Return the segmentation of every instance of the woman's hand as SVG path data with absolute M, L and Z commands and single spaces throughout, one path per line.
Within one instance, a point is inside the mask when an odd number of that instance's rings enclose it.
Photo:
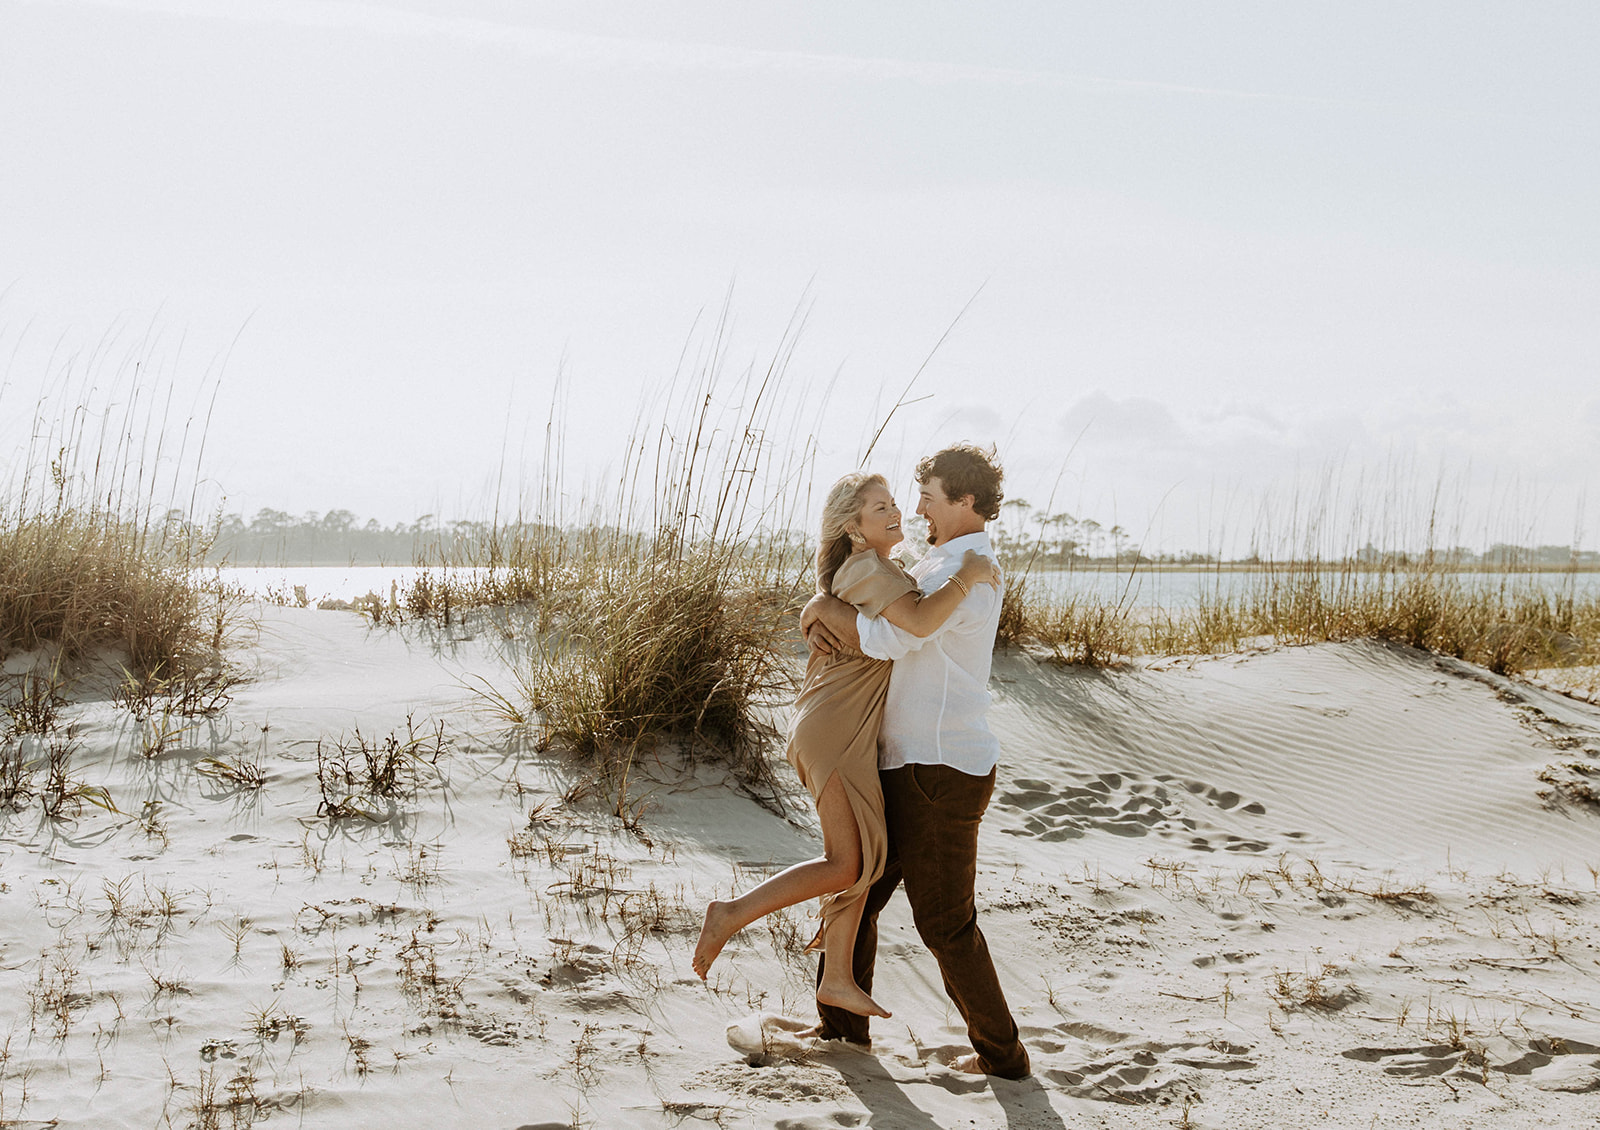
M 975 550 L 967 550 L 957 574 L 968 585 L 983 583 L 998 587 L 998 574 L 992 561 L 987 557 Z

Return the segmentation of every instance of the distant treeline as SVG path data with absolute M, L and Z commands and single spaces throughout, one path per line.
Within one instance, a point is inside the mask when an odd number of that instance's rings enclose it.
M 238 566 L 310 566 L 431 564 L 443 562 L 488 561 L 493 546 L 536 534 L 540 527 L 529 525 L 510 527 L 485 521 L 440 521 L 430 514 L 411 522 L 384 526 L 374 519 L 363 521 L 351 511 L 340 509 L 320 515 L 313 511 L 297 517 L 282 511 L 262 509 L 247 523 L 241 514 L 225 514 L 209 537 L 208 562 Z M 173 514 L 169 520 L 182 522 L 182 515 Z
M 534 524 L 512 525 L 469 520 L 441 521 L 429 514 L 411 522 L 386 526 L 343 509 L 297 516 L 264 508 L 247 522 L 240 513 L 224 515 L 209 535 L 208 562 L 240 566 L 389 565 L 488 562 L 497 546 L 503 554 L 515 541 L 554 531 Z M 1194 552 L 1145 554 L 1120 527 L 1059 515 L 1034 520 L 1017 533 L 1006 528 L 1020 525 L 1016 506 L 993 531 L 997 548 L 1010 562 L 1030 560 L 1036 565 L 1147 564 L 1200 567 L 1223 564 L 1258 565 L 1256 556 L 1225 562 L 1213 555 Z M 1499 543 L 1480 553 L 1462 546 L 1433 551 L 1431 562 L 1451 568 L 1600 568 L 1600 552 L 1553 545 L 1529 547 Z M 1419 564 L 1423 555 L 1386 552 L 1369 545 L 1353 556 L 1356 564 L 1376 566 Z M 178 511 L 168 514 L 168 524 L 201 538 Z M 780 539 L 800 548 L 809 545 L 809 536 L 789 530 Z
M 1230 564 L 1253 565 L 1264 563 L 1257 554 L 1232 560 L 1194 551 L 1145 553 L 1119 524 L 1106 526 L 1092 518 L 1081 518 L 1065 512 L 1051 513 L 1034 507 L 1023 498 L 1004 502 L 1000 517 L 991 534 L 1002 557 L 1047 566 L 1070 566 L 1080 564 L 1142 564 L 1201 567 Z M 1437 549 L 1428 554 L 1384 551 L 1369 544 L 1352 556 L 1354 564 L 1377 567 L 1431 563 L 1448 568 L 1600 568 L 1600 551 L 1579 550 L 1569 546 L 1546 545 L 1530 547 L 1498 543 L 1481 552 L 1464 547 Z

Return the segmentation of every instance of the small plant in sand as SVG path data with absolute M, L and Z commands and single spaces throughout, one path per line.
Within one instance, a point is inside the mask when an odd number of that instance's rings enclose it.
M 439 882 L 441 878 L 440 861 L 442 850 L 438 844 L 412 843 L 407 845 L 405 857 L 395 857 L 392 874 L 395 879 L 420 893 L 423 888 Z
M 423 771 L 438 772 L 440 762 L 450 747 L 440 721 L 432 731 L 418 732 L 410 715 L 406 720 L 407 737 L 402 741 L 395 732 L 378 742 L 369 742 L 357 728 L 352 738 L 326 743 L 320 738 L 316 744 L 318 789 L 322 798 L 317 813 L 336 820 L 355 816 L 380 821 L 389 815 L 376 803 L 414 796 L 420 785 Z
M 230 922 L 222 922 L 217 924 L 219 929 L 230 944 L 233 958 L 236 962 L 240 958 L 243 944 L 255 926 L 248 917 L 239 916 Z
M 49 1022 L 52 1037 L 59 1042 L 66 1039 L 73 1021 L 73 1011 L 90 1003 L 91 997 L 77 988 L 81 972 L 74 946 L 64 938 L 55 945 L 41 954 L 36 979 L 28 991 L 31 1018 L 35 1032 L 40 1021 Z
M 568 1061 L 573 1075 L 581 1087 L 588 1087 L 597 1082 L 600 1076 L 600 1067 L 598 1063 L 598 1048 L 596 1037 L 602 1030 L 600 1025 L 586 1022 L 574 1042 Z
M 507 837 L 507 844 L 512 858 L 521 859 L 536 856 L 544 852 L 547 836 L 533 829 L 525 829 L 514 833 Z
M 0 740 L 0 808 L 17 809 L 33 795 L 33 782 L 38 770 L 37 764 L 26 756 L 24 742 L 21 738 L 13 741 Z
M 290 1033 L 296 1047 L 310 1031 L 310 1025 L 306 1018 L 291 1014 L 282 1007 L 276 998 L 268 1006 L 252 1008 L 248 1027 L 260 1043 L 277 1042 L 285 1032 Z
M 256 789 L 262 787 L 267 779 L 262 764 L 262 757 L 259 751 L 252 750 L 242 752 L 234 758 L 209 757 L 203 758 L 196 765 L 197 771 L 231 782 L 245 789 Z
M 48 670 L 35 669 L 9 676 L 3 708 L 6 719 L 5 729 L 14 737 L 25 735 L 48 735 L 55 730 L 60 712 L 68 705 L 66 680 L 60 669 L 60 653 Z
M 45 814 L 52 819 L 65 819 L 77 813 L 86 802 L 113 814 L 118 812 L 107 790 L 102 787 L 89 785 L 71 775 L 71 763 L 77 748 L 75 734 L 69 729 L 66 733 L 50 738 L 46 744 L 45 781 L 40 793 Z
M 1325 965 L 1315 972 L 1274 971 L 1267 992 L 1270 999 L 1286 1013 L 1298 1010 L 1337 1011 L 1360 999 L 1362 995 L 1351 985 L 1336 986 L 1329 979 L 1334 967 Z
M 460 1015 L 466 982 L 475 968 L 470 958 L 455 975 L 448 975 L 441 969 L 440 956 L 441 944 L 430 937 L 424 937 L 422 928 L 413 928 L 409 939 L 397 953 L 402 992 L 422 1013 L 454 1020 Z
M 25 1067 L 19 1071 L 12 1070 L 12 1047 L 13 1033 L 8 1033 L 0 1043 L 0 1125 L 19 1121 L 30 1100 L 28 1086 L 33 1072 L 31 1067 Z M 20 1084 L 16 1090 L 8 1092 L 7 1087 L 12 1081 Z
M 238 684 L 239 676 L 219 662 L 182 667 L 170 672 L 165 665 L 137 672 L 124 669 L 113 698 L 138 720 L 146 720 L 161 714 L 170 722 L 174 718 L 191 719 L 211 717 L 221 713 L 231 701 L 231 690 Z
M 193 1130 L 246 1130 L 267 1115 L 256 1091 L 258 1080 L 250 1063 L 246 1059 L 224 1083 L 215 1064 L 203 1066 L 187 1107 Z

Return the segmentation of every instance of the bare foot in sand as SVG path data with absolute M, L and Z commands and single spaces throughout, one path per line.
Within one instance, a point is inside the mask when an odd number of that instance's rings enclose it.
M 889 1018 L 892 1014 L 880 1006 L 865 992 L 852 982 L 844 986 L 824 985 L 818 987 L 816 998 L 820 1004 L 840 1008 L 861 1015 Z
M 948 1065 L 951 1069 L 968 1073 L 982 1075 L 986 1073 L 976 1052 L 956 1057 Z
M 847 1046 L 866 1048 L 870 1048 L 871 1041 L 855 1041 L 839 1035 L 827 1035 L 823 1024 L 819 1023 L 810 1027 L 797 1031 L 796 1036 L 802 1039 L 811 1038 L 843 1043 Z
M 694 953 L 692 968 L 702 980 L 706 979 L 709 969 L 727 941 L 736 930 L 729 902 L 711 901 L 707 908 L 703 925 Z

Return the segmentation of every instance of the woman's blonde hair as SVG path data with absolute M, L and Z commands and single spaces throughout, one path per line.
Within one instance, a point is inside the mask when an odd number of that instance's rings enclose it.
M 820 538 L 816 562 L 818 592 L 830 593 L 832 580 L 837 569 L 852 552 L 850 527 L 859 517 L 863 505 L 861 496 L 870 485 L 888 487 L 887 481 L 882 474 L 853 472 L 839 479 L 829 490 L 823 509 Z

